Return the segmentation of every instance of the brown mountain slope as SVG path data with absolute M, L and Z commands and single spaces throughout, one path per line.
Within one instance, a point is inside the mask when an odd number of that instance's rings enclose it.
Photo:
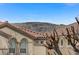
M 41 22 L 28 22 L 26 23 L 15 23 L 12 25 L 17 25 L 22 27 L 22 26 L 32 30 L 32 31 L 39 32 L 49 32 L 53 30 L 55 28 L 60 28 L 65 26 L 67 26 L 62 24 L 60 25 L 54 24 Z

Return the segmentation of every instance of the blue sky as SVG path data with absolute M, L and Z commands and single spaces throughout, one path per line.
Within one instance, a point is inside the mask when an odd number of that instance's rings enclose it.
M 39 3 L 41 4 L 37 3 L 36 4 L 32 3 L 15 3 L 17 4 L 13 3 L 15 4 L 11 3 L 9 4 L 5 3 L 7 4 L 2 3 L 2 5 L 0 2 L 0 21 L 8 21 L 12 23 L 13 21 L 13 23 L 16 22 L 17 23 L 18 22 L 22 23 L 20 22 L 45 22 L 59 24 L 69 24 L 75 22 L 75 17 L 78 16 L 79 16 L 79 4 L 75 4 L 67 3 L 68 4 L 64 3 Z

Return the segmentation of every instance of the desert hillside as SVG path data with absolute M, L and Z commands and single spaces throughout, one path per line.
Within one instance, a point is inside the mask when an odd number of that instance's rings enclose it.
M 40 22 L 27 22 L 25 23 L 11 23 L 14 25 L 22 26 L 32 30 L 32 31 L 39 32 L 49 32 L 53 30 L 55 28 L 61 28 L 62 26 L 62 28 L 66 26 L 67 25 L 59 24 L 61 25 L 48 23 Z

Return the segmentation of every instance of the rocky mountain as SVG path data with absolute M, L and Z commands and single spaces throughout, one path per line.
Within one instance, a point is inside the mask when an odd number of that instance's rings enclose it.
M 59 24 L 61 25 L 48 23 L 40 22 L 26 22 L 24 23 L 12 23 L 13 25 L 17 25 L 23 27 L 21 26 L 28 28 L 26 29 L 31 29 L 32 31 L 39 32 L 49 32 L 53 30 L 54 28 L 58 28 L 65 27 L 67 25 Z

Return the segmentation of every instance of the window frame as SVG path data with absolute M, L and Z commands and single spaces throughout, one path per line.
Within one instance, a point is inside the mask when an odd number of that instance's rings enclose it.
M 21 42 L 20 42 L 20 54 L 24 53 L 24 54 L 28 54 L 28 42 L 26 38 L 22 38 Z M 24 42 L 25 42 L 25 44 L 24 43 L 25 47 L 24 48 L 21 47 L 21 44 L 23 44 Z M 24 41 L 23 41 L 24 40 Z M 22 41 L 23 41 L 23 42 Z
M 16 38 L 11 38 L 9 42 L 9 55 L 11 53 L 15 54 L 16 52 Z M 11 43 L 12 43 L 15 42 L 15 46 L 14 49 L 11 45 L 10 47 Z

